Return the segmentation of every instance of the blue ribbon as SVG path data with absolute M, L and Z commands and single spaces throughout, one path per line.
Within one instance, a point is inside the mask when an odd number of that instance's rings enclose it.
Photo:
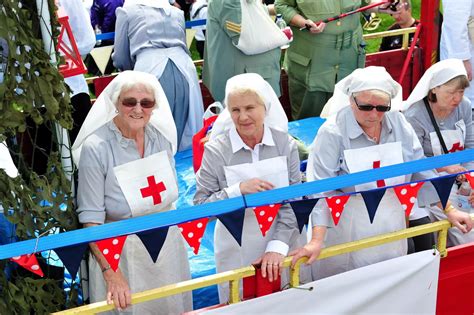
M 327 191 L 393 177 L 434 169 L 445 166 L 467 162 L 474 160 L 474 148 L 463 151 L 380 168 L 341 176 L 263 192 L 256 194 L 246 195 L 244 203 L 244 196 L 181 209 L 174 211 L 163 212 L 102 225 L 43 237 L 38 240 L 37 252 L 110 238 L 116 236 L 127 235 L 160 227 L 170 226 L 206 217 L 211 217 L 227 213 L 244 207 L 246 203 L 250 207 L 278 203 L 282 201 L 316 193 Z M 36 239 L 32 239 L 11 244 L 0 246 L 0 260 L 31 253 L 35 250 Z

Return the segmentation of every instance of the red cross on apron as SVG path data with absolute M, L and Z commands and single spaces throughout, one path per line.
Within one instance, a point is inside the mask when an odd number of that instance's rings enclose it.
M 383 179 L 381 180 L 377 180 L 377 186 L 378 188 L 385 187 L 386 185 L 384 180 Z M 381 161 L 374 161 L 373 164 L 373 169 L 381 168 L 380 167 Z
M 166 188 L 163 182 L 156 183 L 155 180 L 154 176 L 148 176 L 147 179 L 148 183 L 148 187 L 141 188 L 140 190 L 143 198 L 145 198 L 151 196 L 153 197 L 153 203 L 154 205 L 159 204 L 162 202 L 161 197 L 161 192 L 165 191 L 167 189 Z
M 464 148 L 465 147 L 461 146 L 460 142 L 455 142 L 457 143 L 454 143 L 450 150 L 447 152 L 453 153 L 458 151 L 462 151 Z

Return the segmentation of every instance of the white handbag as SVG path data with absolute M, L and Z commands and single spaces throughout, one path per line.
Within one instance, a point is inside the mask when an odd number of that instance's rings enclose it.
M 241 14 L 242 18 L 240 35 L 238 43 L 236 47 L 247 55 L 253 55 L 263 53 L 287 44 L 291 41 L 273 21 L 265 10 L 260 0 L 241 0 Z

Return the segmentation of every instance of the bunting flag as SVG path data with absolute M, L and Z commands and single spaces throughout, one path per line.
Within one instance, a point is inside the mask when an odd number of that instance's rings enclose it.
M 268 205 L 255 207 L 253 209 L 261 231 L 264 238 L 270 228 L 272 224 L 275 220 L 278 212 L 281 206 L 281 204 L 272 204 Z
M 363 198 L 366 205 L 370 220 L 371 224 L 373 223 L 377 209 L 379 205 L 381 200 L 385 194 L 386 188 L 381 188 L 383 189 L 378 189 L 361 192 L 360 192 Z
M 291 206 L 295 214 L 297 221 L 300 233 L 301 233 L 305 224 L 307 225 L 308 223 L 309 217 L 314 207 L 317 203 L 319 199 L 317 198 L 315 199 L 305 199 L 297 201 L 290 202 L 290 206 Z
M 206 216 L 206 218 L 202 218 L 197 220 L 186 222 L 187 223 L 178 224 L 178 228 L 179 228 L 183 236 L 196 255 L 198 254 L 201 243 L 202 238 L 205 232 L 206 227 L 209 220 Z
M 326 202 L 328 206 L 335 225 L 337 226 L 345 206 L 350 197 L 350 195 L 344 195 L 340 196 L 326 197 Z
M 228 230 L 240 246 L 241 246 L 242 233 L 243 225 L 245 214 L 245 207 L 237 210 L 227 213 L 216 216 Z
M 99 249 L 102 253 L 115 273 L 119 264 L 120 258 L 124 244 L 126 240 L 127 236 L 120 236 L 102 240 L 95 242 Z
M 457 176 L 457 174 L 453 174 L 455 175 L 446 176 L 433 179 L 430 180 L 437 192 L 441 202 L 443 209 L 445 209 L 452 188 Z
M 472 189 L 474 189 L 474 171 L 472 171 L 472 172 L 464 174 L 466 178 L 469 182 Z
M 71 279 L 75 279 L 83 256 L 88 246 L 88 243 L 79 244 L 70 246 L 68 246 L 54 249 L 54 250 L 63 263 L 66 268 L 71 275 Z
M 415 202 L 416 202 L 418 192 L 422 186 L 423 186 L 424 182 L 419 182 L 417 183 L 413 183 L 401 186 L 397 186 L 393 187 L 394 191 L 400 202 L 407 218 L 410 214 Z
M 136 233 L 136 236 L 139 237 L 149 254 L 154 263 L 156 263 L 158 257 L 161 250 L 166 239 L 169 227 L 162 227 L 155 229 Z
M 22 267 L 36 274 L 41 277 L 45 276 L 44 275 L 35 255 L 36 254 L 25 254 L 27 255 L 18 256 L 10 258 L 11 261 L 15 262 Z

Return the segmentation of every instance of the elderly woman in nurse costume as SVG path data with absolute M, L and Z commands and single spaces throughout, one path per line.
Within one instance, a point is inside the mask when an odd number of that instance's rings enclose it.
M 404 104 L 404 113 L 408 121 L 414 129 L 421 143 L 425 156 L 429 157 L 474 148 L 474 133 L 470 102 L 464 95 L 464 91 L 469 85 L 466 71 L 462 61 L 457 59 L 447 59 L 437 63 L 428 69 L 420 80 L 408 99 Z M 462 190 L 458 191 L 457 187 L 453 187 L 450 200 L 455 208 L 473 214 L 474 194 L 462 174 L 459 178 Z M 474 241 L 474 230 L 465 235 L 456 229 L 450 229 L 448 236 L 448 247 Z M 474 169 L 474 161 L 458 165 L 452 165 L 436 169 L 441 174 L 454 174 Z M 433 206 L 431 210 L 432 219 L 436 221 L 446 219 L 447 215 L 439 207 Z M 435 123 L 438 128 L 442 139 L 439 138 L 435 129 Z M 431 113 L 434 118 L 434 123 L 430 117 Z
M 415 133 L 398 109 L 401 103 L 401 86 L 393 80 L 383 67 L 368 67 L 363 69 L 358 69 L 336 85 L 335 93 L 323 112 L 330 117 L 320 128 L 310 151 L 307 173 L 308 180 L 318 180 L 424 158 L 422 148 Z M 311 213 L 312 235 L 308 244 L 289 254 L 294 255 L 293 263 L 302 256 L 309 257 L 308 263 L 314 263 L 324 245 L 325 247 L 404 229 L 406 225 L 405 212 L 392 189 L 387 189 L 371 224 L 364 201 L 360 194 L 351 195 L 340 218 L 338 225 L 334 226 L 327 203 L 320 201 Z M 406 239 L 319 261 L 312 266 L 313 279 L 319 279 L 406 254 L 408 249 Z M 321 197 L 326 197 L 396 185 L 411 181 L 435 177 L 434 171 L 405 175 L 326 192 Z M 433 186 L 426 183 L 418 194 L 418 202 L 420 206 L 433 203 L 439 200 Z
M 227 81 L 225 101 L 227 108 L 216 121 L 213 128 L 210 141 L 206 144 L 201 167 L 196 176 L 197 189 L 194 199 L 195 205 L 268 190 L 300 183 L 299 158 L 296 144 L 287 133 L 287 118 L 275 93 L 269 84 L 259 74 L 247 73 L 232 77 Z M 214 240 L 217 273 L 249 265 L 253 263 L 261 263 L 262 275 L 272 281 L 277 278 L 281 272 L 282 261 L 292 246 L 305 244 L 305 236 L 299 233 L 295 216 L 290 207 L 285 205 L 281 207 L 275 220 L 267 234 L 263 237 L 252 209 L 246 209 L 242 235 L 242 246 L 240 247 L 222 223 L 217 221 Z M 221 303 L 228 300 L 228 285 L 219 286 L 219 295 Z M 302 274 L 302 281 L 309 281 L 309 270 L 305 269 Z M 287 279 L 282 277 L 282 285 L 287 284 Z
M 137 71 L 125 71 L 118 75 L 100 95 L 86 119 L 73 146 L 73 157 L 79 169 L 78 208 L 79 221 L 87 227 L 123 220 L 148 214 L 172 210 L 178 195 L 173 155 L 176 151 L 177 139 L 175 127 L 165 94 L 155 76 Z M 190 279 L 189 265 L 184 241 L 177 227 L 169 227 L 164 244 L 155 264 L 137 235 L 128 235 L 121 255 L 118 269 L 114 273 L 105 257 L 106 251 L 100 251 L 96 243 L 90 243 L 91 253 L 89 261 L 89 290 L 92 302 L 106 300 L 114 304 L 119 311 L 124 310 L 128 314 L 179 314 L 192 309 L 192 300 L 190 292 L 142 303 L 129 307 L 131 293 L 139 292 Z M 149 186 L 150 178 L 162 186 L 159 198 L 143 195 L 142 188 Z

